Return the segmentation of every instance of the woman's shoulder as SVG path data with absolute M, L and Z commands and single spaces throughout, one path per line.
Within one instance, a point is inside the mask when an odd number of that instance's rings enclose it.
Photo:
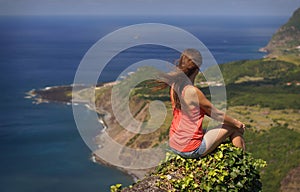
M 195 86 L 191 84 L 189 84 L 184 87 L 184 91 L 187 93 L 191 93 L 189 94 L 194 93 L 195 93 L 200 89 Z
M 192 85 L 186 85 L 184 88 L 184 96 L 188 98 L 195 98 L 193 97 L 197 96 L 199 90 L 196 86 Z

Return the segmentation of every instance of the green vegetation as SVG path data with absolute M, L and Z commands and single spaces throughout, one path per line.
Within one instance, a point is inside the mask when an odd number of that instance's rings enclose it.
M 279 191 L 281 181 L 290 170 L 300 165 L 300 160 L 299 156 L 300 148 L 300 125 L 299 116 L 300 102 L 299 98 L 300 92 L 300 50 L 296 47 L 300 45 L 300 8 L 293 15 L 288 22 L 279 29 L 265 49 L 271 53 L 268 58 L 256 60 L 250 60 L 238 61 L 220 65 L 220 69 L 223 75 L 226 86 L 229 111 L 235 117 L 246 123 L 249 129 L 246 132 L 247 151 L 251 152 L 254 158 L 261 158 L 267 161 L 268 166 L 260 171 L 263 190 L 268 192 Z M 181 191 L 204 191 L 210 189 L 213 191 L 223 191 L 231 189 L 232 183 L 235 179 L 230 178 L 235 166 L 227 167 L 228 172 L 219 171 L 219 166 L 223 166 L 226 160 L 216 163 L 222 155 L 227 157 L 219 148 L 218 150 L 199 161 L 182 159 L 178 156 L 170 159 L 158 167 L 157 172 L 153 173 L 141 181 L 128 188 L 123 189 L 123 191 L 142 191 L 150 187 L 154 191 L 166 190 Z M 137 86 L 132 95 L 149 101 L 157 99 L 167 102 L 168 98 L 168 91 L 157 93 L 151 92 L 147 83 L 142 83 Z M 205 82 L 206 78 L 219 83 L 214 73 L 215 69 L 213 67 L 208 69 L 204 72 L 205 76 L 201 74 L 197 77 L 195 83 L 205 94 L 210 99 L 210 94 L 209 87 L 199 82 Z M 243 187 L 247 186 L 246 184 L 251 178 L 258 181 L 256 177 L 250 177 L 257 174 L 248 173 L 246 177 L 247 181 L 241 176 Z M 159 133 L 164 135 L 159 141 L 166 139 L 167 128 Z M 258 184 L 255 189 L 245 189 L 244 191 L 251 191 L 260 190 L 260 185 Z M 120 185 L 111 187 L 117 191 L 121 189 Z M 238 188 L 242 185 L 239 185 L 231 191 L 243 191 Z
M 250 128 L 257 131 L 266 131 L 271 129 L 271 128 L 283 126 L 285 125 L 285 128 L 298 132 L 300 132 L 300 121 L 299 110 L 291 109 L 272 110 L 269 108 L 262 108 L 258 106 L 236 106 L 234 107 L 230 106 L 226 113 L 233 117 L 240 120 L 246 124 L 247 128 Z
M 300 8 L 298 8 L 293 14 L 291 18 L 289 20 L 284 26 L 285 27 L 292 27 L 292 26 L 300 30 Z
M 279 60 L 295 64 L 299 66 L 300 64 L 300 59 L 299 55 L 293 54 L 289 55 L 281 56 L 279 56 L 275 59 Z
M 300 52 L 300 48 L 296 48 L 300 45 L 300 8 L 298 8 L 293 14 L 292 16 L 287 23 L 280 27 L 280 29 L 272 36 L 271 40 L 268 44 L 264 49 L 268 51 L 270 53 L 270 57 L 276 57 L 279 55 L 292 55 L 300 57 L 299 56 Z
M 300 109 L 300 99 L 299 101 L 300 88 L 299 84 L 300 80 L 300 69 L 299 65 L 275 59 L 262 59 L 258 60 L 242 61 L 233 62 L 226 64 L 220 65 L 221 70 L 226 84 L 228 104 L 230 106 L 238 106 L 242 105 L 247 106 L 254 106 L 258 105 L 262 107 L 268 107 L 272 109 L 286 109 L 284 108 Z M 213 67 L 205 72 L 208 75 L 212 75 Z M 208 90 L 204 88 L 203 91 L 208 94 Z M 198 79 L 203 79 L 203 77 L 199 77 Z
M 237 86 L 233 85 L 229 85 L 231 86 L 227 86 L 227 92 L 228 102 L 229 106 L 242 106 L 240 105 L 249 106 L 254 106 L 267 107 L 273 109 L 273 110 L 278 109 L 284 109 L 288 108 L 295 109 L 300 109 L 299 91 L 295 92 L 293 90 L 285 89 L 281 87 L 274 86 L 264 87 L 259 87 L 248 85 L 250 86 L 244 85 Z
M 300 133 L 295 131 L 299 131 L 296 117 L 300 108 L 300 102 L 299 98 L 300 86 L 296 83 L 300 82 L 300 66 L 292 63 L 276 59 L 259 59 L 261 60 L 243 61 L 239 61 L 221 65 L 220 67 L 226 83 L 229 111 L 232 107 L 238 113 L 249 128 L 246 133 L 247 150 L 252 153 L 255 158 L 261 158 L 267 161 L 268 166 L 261 171 L 262 179 L 263 191 L 278 191 L 280 186 L 280 181 L 285 177 L 289 170 L 299 165 L 300 161 L 298 157 L 300 142 Z M 159 189 L 163 189 L 186 190 L 204 190 L 209 186 L 213 186 L 211 183 L 204 187 L 204 183 L 196 179 L 198 174 L 205 178 L 210 176 L 207 172 L 202 173 L 211 169 L 207 168 L 202 170 L 192 164 L 193 160 L 186 160 L 186 165 L 185 169 L 181 167 L 175 168 L 171 162 L 162 164 L 159 168 L 159 171 L 147 178 L 149 183 L 159 183 Z M 134 90 L 131 95 L 132 97 L 136 96 L 149 101 L 157 99 L 162 99 L 167 104 L 167 108 L 171 107 L 169 101 L 168 90 L 154 93 L 150 91 L 149 83 L 141 82 Z M 163 130 L 161 130 L 158 143 L 167 140 L 168 127 L 166 125 Z M 220 190 L 230 187 L 229 181 L 224 181 L 219 187 Z M 177 175 L 176 169 L 187 172 L 186 170 L 192 171 L 185 175 Z M 129 191 L 134 191 L 134 187 L 142 186 L 143 181 L 134 185 L 133 188 L 125 188 Z M 208 87 L 205 87 L 201 90 L 210 98 Z M 206 80 L 200 74 L 197 78 L 197 82 Z M 173 171 L 174 179 L 167 179 L 171 170 Z M 139 136 L 130 141 L 139 143 L 140 136 Z M 208 156 L 207 158 L 219 159 L 217 156 Z M 209 164 L 209 165 L 217 174 L 216 168 Z M 295 119 L 291 122 L 287 117 Z M 172 119 L 169 115 L 168 123 Z M 202 159 L 202 163 L 209 159 Z M 209 69 L 205 73 L 209 75 Z M 216 185 L 212 189 L 217 190 Z M 212 178 L 207 179 L 210 182 Z M 150 187 L 155 188 L 157 185 Z
M 261 59 L 257 60 L 247 60 L 228 63 L 220 65 L 220 68 L 223 75 L 226 86 L 227 92 L 228 106 L 255 106 L 268 107 L 272 109 L 286 109 L 284 108 L 300 109 L 300 102 L 299 98 L 300 90 L 300 69 L 299 65 L 281 60 L 275 59 Z M 169 90 L 167 89 L 155 93 L 150 89 L 151 85 L 149 85 L 147 81 L 145 81 L 138 84 L 131 92 L 131 96 L 137 96 L 140 98 L 147 100 L 154 100 L 169 101 Z M 204 72 L 208 76 L 213 76 L 214 67 L 208 69 Z M 197 78 L 196 83 L 198 86 L 200 81 L 205 81 L 204 76 L 200 74 Z M 140 76 L 146 71 L 155 71 L 148 68 L 144 68 L 140 70 Z M 209 99 L 209 91 L 207 86 L 206 88 L 202 88 L 202 90 L 207 96 Z M 137 77 L 140 78 L 138 73 L 129 78 L 133 79 Z M 280 58 L 288 58 L 283 56 Z
M 235 83 L 240 79 L 247 76 L 250 77 L 259 77 L 263 80 L 256 81 L 261 84 L 265 83 L 266 84 L 282 84 L 294 80 L 300 81 L 300 69 L 296 64 L 275 59 L 271 60 L 267 59 L 260 59 L 258 60 L 248 60 L 232 62 L 227 64 L 223 64 L 219 66 L 222 72 L 226 85 L 230 84 Z
M 197 159 L 185 159 L 172 153 L 168 153 L 165 162 L 158 166 L 156 171 L 150 174 L 151 175 L 147 178 L 122 191 L 140 191 L 147 188 L 147 185 L 155 185 L 155 187 L 152 186 L 153 191 L 255 191 L 261 191 L 261 186 L 259 171 L 261 168 L 266 166 L 266 162 L 260 159 L 253 158 L 251 154 L 247 152 L 244 152 L 240 149 L 232 146 L 232 144 L 221 144 L 214 152 L 199 160 Z M 121 191 L 121 186 L 118 184 L 111 187 L 111 191 Z M 154 178 L 153 182 L 149 182 L 149 177 Z
M 289 170 L 298 166 L 299 166 L 300 162 L 299 153 L 300 155 L 300 133 L 291 130 L 286 128 L 284 125 L 280 127 L 275 127 L 267 131 L 262 131 L 258 132 L 254 130 L 247 130 L 245 137 L 247 146 L 247 150 L 251 152 L 255 158 L 261 158 L 267 161 L 268 166 L 261 171 L 261 175 L 263 186 L 263 191 L 268 192 L 273 192 L 279 190 L 281 180 L 285 177 Z

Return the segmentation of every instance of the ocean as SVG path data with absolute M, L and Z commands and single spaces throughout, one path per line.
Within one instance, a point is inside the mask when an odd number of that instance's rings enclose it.
M 155 16 L 149 17 L 135 16 L 7 16 L 0 16 L 0 87 L 2 92 L 0 96 L 0 192 L 67 191 L 109 191 L 109 185 L 120 183 L 126 186 L 134 182 L 131 177 L 113 168 L 103 166 L 94 163 L 89 159 L 91 152 L 79 135 L 74 120 L 71 106 L 55 103 L 35 105 L 30 99 L 25 99 L 25 92 L 49 86 L 71 84 L 78 66 L 85 53 L 94 43 L 107 34 L 125 26 L 142 23 L 162 23 L 176 26 L 188 31 L 201 40 L 212 53 L 219 64 L 237 60 L 261 58 L 265 55 L 257 50 L 266 45 L 275 31 L 287 21 L 288 17 L 235 17 L 183 16 L 163 17 Z M 114 58 L 105 69 L 99 80 L 103 82 L 113 81 L 124 68 L 137 61 L 150 58 L 158 60 L 162 57 L 160 53 L 165 52 L 171 63 L 179 56 L 176 52 L 157 46 L 142 46 L 128 49 Z M 86 109 L 87 118 L 90 111 Z

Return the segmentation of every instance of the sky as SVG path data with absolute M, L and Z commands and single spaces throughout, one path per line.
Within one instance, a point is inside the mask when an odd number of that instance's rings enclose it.
M 0 0 L 0 15 L 267 15 L 274 16 L 278 15 L 283 16 L 290 16 L 293 12 L 295 10 L 300 7 L 300 0 Z

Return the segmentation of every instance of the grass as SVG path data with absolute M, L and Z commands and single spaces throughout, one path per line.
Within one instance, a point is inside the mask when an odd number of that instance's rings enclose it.
M 266 160 L 268 165 L 267 167 L 263 169 L 261 173 L 264 192 L 272 192 L 279 191 L 281 181 L 292 168 L 299 166 L 300 162 L 299 154 L 300 152 L 300 133 L 286 128 L 287 127 L 279 126 L 266 131 L 258 133 L 252 130 L 248 130 L 245 136 L 247 143 L 247 150 L 251 152 L 255 158 L 260 158 Z
M 233 117 L 237 119 L 239 119 L 247 125 L 247 127 L 252 128 L 256 130 L 268 130 L 272 128 L 273 127 L 279 126 L 283 126 L 285 125 L 288 129 L 293 130 L 300 133 L 300 121 L 299 110 L 290 109 L 276 110 L 272 110 L 269 108 L 262 108 L 258 106 L 252 106 L 254 107 L 246 106 L 233 106 L 235 107 L 230 107 L 227 111 L 228 114 Z
M 300 59 L 299 55 L 296 55 L 292 54 L 294 55 L 283 56 L 279 56 L 278 55 L 277 60 L 280 60 L 286 62 L 293 63 L 299 66 L 300 64 Z

